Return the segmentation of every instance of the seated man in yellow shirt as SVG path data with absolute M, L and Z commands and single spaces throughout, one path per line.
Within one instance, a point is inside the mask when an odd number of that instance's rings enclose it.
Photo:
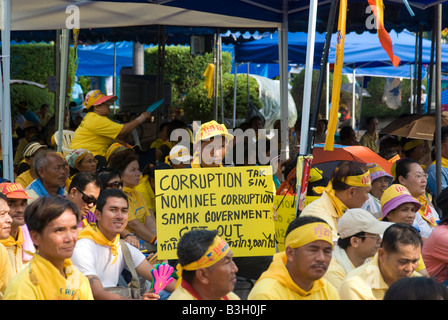
M 233 255 L 228 244 L 223 239 L 218 236 L 216 230 L 206 230 L 202 229 L 189 231 L 182 236 L 178 243 L 177 252 L 179 263 L 177 267 L 177 274 L 179 277 L 176 290 L 170 295 L 169 300 L 239 300 L 239 298 L 233 291 L 236 280 L 236 273 L 238 269 L 232 259 Z
M 107 149 L 116 139 L 123 141 L 127 134 L 151 117 L 151 113 L 146 111 L 140 114 L 136 119 L 124 124 L 120 124 L 113 121 L 108 118 L 110 111 L 110 107 L 111 103 L 118 99 L 116 96 L 106 96 L 99 90 L 92 90 L 87 94 L 83 104 L 87 113 L 75 132 L 70 145 L 70 149 L 87 149 L 95 156 L 99 155 L 105 157 Z
M 28 250 L 30 254 L 35 252 L 34 247 L 27 228 L 25 225 L 24 213 L 27 207 L 28 203 L 27 199 L 31 199 L 27 194 L 22 186 L 18 183 L 2 183 L 0 186 L 0 193 L 6 195 L 9 208 L 10 209 L 9 214 L 12 219 L 12 223 L 10 233 L 8 239 L 0 239 L 0 243 L 4 245 L 8 252 L 10 262 L 13 269 L 13 273 L 14 275 L 24 269 L 30 257 L 24 252 Z
M 94 300 L 88 279 L 73 265 L 70 259 L 74 250 L 78 237 L 77 225 L 80 220 L 80 214 L 77 206 L 67 199 L 62 197 L 49 195 L 45 197 L 40 197 L 29 205 L 25 212 L 25 220 L 30 232 L 31 237 L 38 250 L 26 268 L 13 277 L 6 290 L 3 300 Z
M 334 248 L 330 265 L 324 276 L 324 278 L 336 287 L 337 289 L 348 273 L 365 263 L 377 253 L 381 243 L 381 236 L 384 232 L 392 223 L 377 220 L 371 213 L 363 209 L 360 208 L 356 209 L 348 209 L 338 221 L 339 235 L 338 243 Z
M 249 294 L 248 300 L 339 300 L 339 296 L 335 287 L 326 280 L 322 278 L 327 270 L 331 260 L 333 248 L 332 232 L 330 226 L 322 219 L 315 217 L 299 217 L 291 222 L 286 232 L 285 245 L 285 251 L 275 254 L 272 262 L 267 271 L 263 273 Z
M 421 276 L 416 270 L 420 258 L 423 242 L 421 237 L 416 229 L 408 224 L 402 223 L 395 223 L 384 232 L 381 246 L 372 261 L 357 268 L 348 274 L 345 279 L 341 284 L 339 288 L 340 297 L 344 300 L 383 300 L 385 294 L 390 286 L 399 279 L 407 277 Z
M 0 242 L 0 301 L 13 275 L 12 267 L 9 261 L 8 253 L 5 247 Z M 7 239 L 9 236 L 12 220 L 9 214 L 9 208 L 6 196 L 2 193 L 0 193 L 0 239 Z

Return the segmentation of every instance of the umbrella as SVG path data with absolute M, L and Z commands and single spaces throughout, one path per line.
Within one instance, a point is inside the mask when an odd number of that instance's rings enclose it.
M 434 114 L 414 114 L 403 117 L 394 120 L 381 130 L 379 134 L 386 134 L 415 139 L 428 140 L 433 140 L 435 131 L 435 118 Z M 448 125 L 448 117 L 442 116 L 441 121 L 442 126 Z
M 323 171 L 323 177 L 329 180 L 334 169 L 340 161 L 354 161 L 366 164 L 375 163 L 384 169 L 387 173 L 391 174 L 392 163 L 383 158 L 368 148 L 363 146 L 354 146 L 334 145 L 334 149 L 331 151 L 324 151 L 323 144 L 316 144 L 313 149 L 313 154 L 312 165 Z

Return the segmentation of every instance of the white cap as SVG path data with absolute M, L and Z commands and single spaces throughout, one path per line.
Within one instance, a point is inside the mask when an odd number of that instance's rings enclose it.
M 338 221 L 338 232 L 339 236 L 343 239 L 354 235 L 360 232 L 364 232 L 382 235 L 386 229 L 394 223 L 382 221 L 377 220 L 371 213 L 363 209 L 359 208 L 354 209 L 348 209 L 342 216 Z

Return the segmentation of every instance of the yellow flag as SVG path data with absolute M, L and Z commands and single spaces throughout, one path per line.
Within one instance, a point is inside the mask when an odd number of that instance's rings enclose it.
M 339 106 L 340 92 L 342 77 L 343 60 L 346 25 L 347 4 L 347 0 L 341 0 L 339 10 L 339 18 L 338 23 L 337 40 L 334 69 L 333 84 L 330 113 L 329 116 L 329 121 L 325 143 L 324 150 L 332 151 L 334 143 L 334 136 L 336 131 Z
M 215 65 L 213 64 L 209 64 L 206 70 L 203 75 L 207 78 L 205 80 L 204 89 L 208 89 L 208 98 L 210 98 L 213 96 L 214 82 L 213 84 L 214 77 L 214 73 Z

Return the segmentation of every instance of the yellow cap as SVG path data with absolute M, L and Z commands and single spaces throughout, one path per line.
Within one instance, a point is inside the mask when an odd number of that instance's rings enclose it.
M 218 135 L 225 136 L 226 140 L 231 140 L 234 138 L 233 135 L 229 134 L 225 125 L 224 124 L 220 124 L 213 120 L 208 122 L 201 125 L 200 129 L 196 132 L 194 143 L 198 143 L 199 141 L 206 140 Z

